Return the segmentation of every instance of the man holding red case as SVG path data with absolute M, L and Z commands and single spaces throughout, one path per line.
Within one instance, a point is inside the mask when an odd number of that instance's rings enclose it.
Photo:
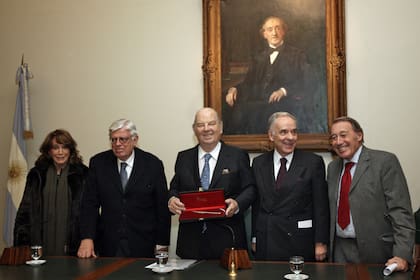
M 199 144 L 193 148 L 183 151 L 178 154 L 175 166 L 175 174 L 170 184 L 170 198 L 168 202 L 169 210 L 174 214 L 180 215 L 186 208 L 179 198 L 180 192 L 219 189 L 224 189 L 226 208 L 225 217 L 220 219 L 200 220 L 189 222 L 181 222 L 179 226 L 176 254 L 181 258 L 200 259 L 219 259 L 222 255 L 225 248 L 233 247 L 247 249 L 247 244 L 244 220 L 243 214 L 254 200 L 256 191 L 253 177 L 249 162 L 249 157 L 246 152 L 238 148 L 227 145 L 220 141 L 223 129 L 223 125 L 216 111 L 211 108 L 202 108 L 196 113 L 193 128 Z M 204 183 L 206 178 L 209 186 Z

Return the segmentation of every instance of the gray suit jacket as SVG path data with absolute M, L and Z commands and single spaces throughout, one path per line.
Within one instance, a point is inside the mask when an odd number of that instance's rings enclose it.
M 409 193 L 406 180 L 399 162 L 395 155 L 387 152 L 369 149 L 363 146 L 361 154 L 354 175 L 350 189 L 349 198 L 351 212 L 355 229 L 361 262 L 372 263 L 385 263 L 390 257 L 397 256 L 403 258 L 411 263 L 414 244 L 415 228 Z M 329 190 L 330 210 L 330 260 L 333 256 L 337 208 L 337 202 L 340 177 L 343 166 L 343 159 L 336 159 L 329 164 L 327 178 Z

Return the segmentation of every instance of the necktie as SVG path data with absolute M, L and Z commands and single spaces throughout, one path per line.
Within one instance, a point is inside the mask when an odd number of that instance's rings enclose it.
M 270 64 L 273 64 L 274 63 L 276 59 L 279 54 L 279 53 L 281 46 L 276 48 L 272 48 L 270 47 L 268 52 L 269 54 Z
M 204 155 L 204 157 L 205 161 L 201 176 L 201 184 L 203 189 L 206 190 L 209 188 L 210 182 L 210 172 L 209 161 L 211 157 L 211 154 L 208 153 Z
M 350 217 L 349 196 L 349 192 L 352 179 L 351 175 L 350 170 L 354 164 L 354 162 L 347 162 L 345 166 L 345 168 L 341 181 L 341 186 L 339 202 L 338 213 L 338 217 L 337 221 L 339 225 L 342 229 L 345 229 L 350 223 Z
M 280 161 L 280 169 L 279 169 L 276 181 L 276 189 L 279 189 L 281 185 L 281 183 L 283 179 L 287 172 L 286 167 L 287 159 L 285 158 L 281 158 Z
M 269 54 L 271 54 L 276 51 L 279 52 L 281 47 L 282 46 L 275 48 L 273 48 L 269 47 L 268 50 Z
M 121 182 L 123 189 L 124 190 L 128 180 L 127 170 L 126 172 L 127 163 L 125 162 L 121 162 L 121 166 L 120 175 Z

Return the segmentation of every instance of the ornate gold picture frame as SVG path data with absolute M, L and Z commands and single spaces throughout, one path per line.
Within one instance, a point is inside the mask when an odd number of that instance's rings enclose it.
M 319 64 L 323 67 L 319 72 L 319 81 L 323 86 L 322 95 L 324 93 L 323 106 L 318 107 L 325 111 L 315 113 L 317 117 L 322 116 L 320 130 L 303 132 L 299 132 L 298 148 L 316 151 L 325 151 L 329 149 L 328 128 L 334 118 L 347 114 L 346 92 L 345 44 L 344 29 L 344 0 L 313 0 L 299 1 L 277 0 L 254 1 L 234 0 L 203 0 L 203 30 L 204 48 L 203 53 L 204 99 L 205 106 L 213 107 L 221 116 L 224 122 L 228 121 L 225 112 L 225 99 L 227 85 L 233 81 L 226 82 L 226 76 L 236 71 L 242 73 L 242 78 L 246 75 L 247 63 L 246 59 L 238 63 L 225 57 L 229 50 L 222 47 L 230 44 L 223 43 L 223 38 L 229 38 L 226 33 L 230 32 L 224 23 L 236 16 L 237 21 L 244 21 L 239 26 L 244 25 L 245 32 L 257 33 L 258 29 L 250 30 L 249 23 L 253 20 L 257 23 L 256 15 L 260 16 L 259 23 L 264 15 L 276 15 L 282 12 L 295 25 L 294 38 L 295 42 L 300 42 L 304 35 L 299 38 L 299 34 L 312 34 L 313 20 L 299 15 L 293 22 L 293 14 L 286 10 L 282 11 L 285 3 L 291 5 L 301 5 L 302 9 L 312 1 L 322 2 L 322 7 L 317 12 L 321 13 L 318 27 L 322 26 L 318 40 L 320 40 L 321 52 L 325 54 Z M 247 133 L 230 133 L 224 126 L 223 142 L 238 146 L 249 151 L 263 151 L 271 149 L 271 145 L 266 133 L 251 134 Z M 256 13 L 238 17 L 238 13 L 242 11 L 256 11 Z M 262 6 L 258 9 L 245 6 L 251 3 Z M 274 8 L 264 12 L 264 6 L 269 7 L 280 7 L 278 11 Z M 301 43 L 306 48 L 310 48 L 313 43 Z M 243 34 L 243 31 L 235 29 L 231 31 Z M 305 9 L 312 12 L 316 9 L 306 7 Z M 264 126 L 267 120 L 263 119 L 260 124 Z M 243 42 L 238 42 L 238 48 L 242 47 Z M 238 9 L 234 9 L 234 5 L 240 5 Z M 294 7 L 294 11 L 299 10 L 299 6 Z M 234 11 L 235 15 L 229 15 L 230 11 Z M 317 36 L 310 35 L 312 39 Z M 226 71 L 228 67 L 230 72 Z M 293 30 L 293 26 L 289 29 Z

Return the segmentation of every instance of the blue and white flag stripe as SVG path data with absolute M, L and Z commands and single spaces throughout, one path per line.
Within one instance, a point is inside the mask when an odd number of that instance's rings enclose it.
M 9 158 L 9 168 L 7 185 L 5 214 L 4 227 L 4 231 L 3 235 L 6 246 L 13 246 L 13 229 L 17 210 L 21 201 L 23 195 L 28 167 L 27 163 L 25 138 L 32 137 L 31 126 L 29 112 L 29 104 L 28 81 L 32 76 L 27 64 L 23 64 L 18 68 L 16 80 L 19 84 L 19 88 L 16 100 L 16 106 L 14 118 L 13 128 Z

